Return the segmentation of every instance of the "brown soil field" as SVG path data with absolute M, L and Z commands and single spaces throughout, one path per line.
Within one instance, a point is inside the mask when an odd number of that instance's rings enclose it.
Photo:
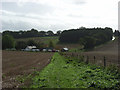
M 54 53 L 49 53 L 35 52 L 31 52 L 15 51 L 2 51 L 2 77 L 3 75 L 2 80 L 3 80 L 2 84 L 2 88 L 16 88 L 20 86 L 22 84 L 20 83 L 15 79 L 19 76 L 27 75 L 31 73 L 33 73 L 34 70 L 39 70 L 39 71 L 43 69 L 44 67 L 50 63 L 51 58 L 53 54 Z

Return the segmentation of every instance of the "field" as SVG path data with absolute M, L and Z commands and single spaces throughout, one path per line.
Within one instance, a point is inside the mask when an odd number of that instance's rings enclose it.
M 3 51 L 2 54 L 3 55 L 2 60 L 2 69 L 3 73 L 2 78 L 3 76 L 3 82 L 2 87 L 5 88 L 13 88 L 17 87 L 22 83 L 17 82 L 17 78 L 21 76 L 27 75 L 31 73 L 33 73 L 34 70 L 39 70 L 39 71 L 44 68 L 47 64 L 49 64 L 50 61 L 53 54 L 54 53 L 48 53 L 34 52 L 30 52 L 14 51 Z
M 69 52 L 65 54 L 69 56 L 73 54 L 73 56 L 80 57 L 78 56 L 83 55 L 86 60 L 88 57 L 89 62 L 94 63 L 92 64 L 104 65 L 104 61 L 105 59 L 105 64 L 108 66 L 112 64 L 113 66 L 113 64 L 119 66 L 120 68 L 120 56 L 119 54 L 118 56 L 119 52 L 118 48 L 119 50 L 118 46 L 119 48 L 118 39 L 116 39 L 116 40 L 108 42 L 102 45 L 98 46 L 93 50 L 88 51 L 84 52 L 80 51 L 82 52 Z
M 95 48 L 93 51 L 85 52 L 85 54 L 91 57 L 92 57 L 96 56 L 96 60 L 98 57 L 98 60 L 102 59 L 103 61 L 103 57 L 106 57 L 106 62 L 108 62 L 108 64 L 115 64 L 120 66 L 120 59 L 119 50 L 118 50 L 120 46 L 119 45 L 118 43 L 120 43 L 120 41 L 118 41 L 118 39 L 113 40 L 115 41 L 111 41 L 105 44 Z
M 106 88 L 117 89 L 119 88 L 120 80 L 120 76 L 119 78 L 120 73 L 117 72 L 114 67 L 110 68 L 104 68 L 102 67 L 89 64 L 84 64 L 86 63 L 82 62 L 82 58 L 80 59 L 79 60 L 71 57 L 72 58 L 66 58 L 57 53 L 55 53 L 52 59 L 50 64 L 47 66 L 41 71 L 36 71 L 34 76 L 30 76 L 29 78 L 31 78 L 31 85 L 27 87 L 25 86 L 22 87 L 25 88 L 90 88 L 92 89 L 97 88 L 95 89 Z
M 67 47 L 71 50 L 70 51 L 65 53 L 65 57 L 60 55 L 59 53 L 55 53 L 39 52 L 33 52 L 13 51 L 3 51 L 3 60 L 2 65 L 3 73 L 2 77 L 3 81 L 3 88 L 15 88 L 19 87 L 36 88 L 44 88 L 42 87 L 51 88 L 119 88 L 120 80 L 120 73 L 117 72 L 115 66 L 109 67 L 110 63 L 111 64 L 114 64 L 120 66 L 119 56 L 118 53 L 118 49 L 119 45 L 117 40 L 111 41 L 103 45 L 97 47 L 93 50 L 91 51 L 83 52 L 80 50 L 82 46 L 78 44 L 59 44 L 58 41 L 58 37 L 35 37 L 37 38 L 17 39 L 19 41 L 23 40 L 21 41 L 32 39 L 37 42 L 43 42 L 47 45 L 51 39 L 57 46 L 58 47 Z M 81 61 L 85 60 L 85 59 L 89 61 L 91 63 L 87 64 Z M 99 66 L 101 63 L 103 67 L 106 62 L 106 64 L 108 67 L 104 68 L 100 66 Z M 84 59 L 80 56 L 84 56 Z M 104 64 L 104 59 L 105 61 L 105 63 Z
M 48 45 L 50 40 L 51 41 L 52 41 L 54 45 L 57 49 L 60 49 L 66 47 L 70 49 L 72 51 L 74 51 L 74 49 L 79 48 L 80 48 L 82 47 L 78 44 L 73 44 L 61 43 L 63 44 L 59 43 L 59 37 L 57 36 L 50 36 L 48 37 L 38 37 L 26 38 L 20 39 L 16 39 L 16 41 L 23 41 L 34 40 L 36 42 L 41 43 L 45 43 L 43 44 Z
M 48 42 L 52 40 L 54 44 L 57 44 L 59 40 L 58 41 L 59 37 L 57 36 L 51 36 L 49 37 L 39 37 L 27 38 L 20 39 L 16 39 L 16 41 L 28 41 L 30 38 L 30 40 L 34 40 L 36 42 L 41 42 L 45 44 L 46 44 L 50 43 Z

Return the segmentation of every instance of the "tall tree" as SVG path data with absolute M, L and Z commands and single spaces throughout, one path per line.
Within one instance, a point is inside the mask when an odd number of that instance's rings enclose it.
M 54 35 L 53 31 L 49 31 L 51 30 L 47 31 L 47 35 L 49 36 L 53 36 Z
M 2 39 L 2 48 L 4 49 L 11 48 L 15 48 L 15 41 L 13 37 L 9 35 L 4 35 Z

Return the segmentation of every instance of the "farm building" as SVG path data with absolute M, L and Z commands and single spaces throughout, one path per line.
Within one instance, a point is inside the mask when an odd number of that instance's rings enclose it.
M 62 48 L 61 51 L 64 52 L 68 52 L 70 50 L 67 48 Z
M 52 52 L 53 50 L 53 48 L 43 48 L 44 49 L 41 51 L 47 52 L 45 51 Z
M 24 49 L 21 50 L 28 51 L 40 51 L 39 48 L 38 50 L 36 46 L 28 46 Z
M 46 47 L 48 48 L 43 48 L 42 51 L 45 52 L 58 52 L 60 51 L 53 48 L 50 48 Z

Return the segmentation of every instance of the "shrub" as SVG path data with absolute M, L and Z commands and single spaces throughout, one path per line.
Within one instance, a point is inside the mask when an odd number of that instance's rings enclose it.
M 2 48 L 4 49 L 11 48 L 15 48 L 15 41 L 13 37 L 9 35 L 4 35 L 2 39 Z

